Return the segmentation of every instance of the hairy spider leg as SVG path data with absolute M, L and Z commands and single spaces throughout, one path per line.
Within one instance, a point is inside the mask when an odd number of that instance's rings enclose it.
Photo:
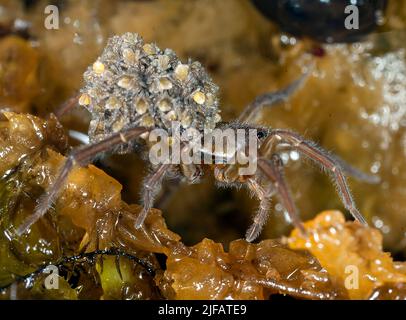
M 304 235 L 306 235 L 305 229 L 299 217 L 298 211 L 291 196 L 290 191 L 284 177 L 283 165 L 279 155 L 275 154 L 271 158 L 271 160 L 262 158 L 258 159 L 258 167 L 272 183 L 272 185 L 285 209 L 286 209 L 290 219 L 295 227 Z M 270 199 L 274 193 L 266 192 L 264 188 L 259 185 L 257 181 L 251 179 L 249 182 L 249 187 L 257 196 L 260 201 L 260 203 L 257 214 L 254 217 L 252 225 L 249 228 L 246 233 L 246 241 L 251 242 L 255 240 L 260 234 L 266 222 L 270 208 Z
M 301 88 L 304 82 L 309 75 L 313 67 L 312 65 L 306 73 L 283 89 L 274 92 L 266 93 L 255 98 L 255 100 L 248 105 L 239 116 L 238 122 L 243 123 L 255 123 L 259 114 L 263 107 L 267 106 L 270 107 L 276 106 L 280 102 L 287 101 L 296 92 Z M 352 166 L 337 156 L 329 154 L 329 156 L 337 162 L 346 174 L 353 177 L 358 180 L 371 184 L 376 184 L 380 182 L 380 177 L 365 173 Z
M 59 119 L 67 113 L 78 105 L 78 102 L 81 94 L 80 93 L 76 93 L 59 106 L 56 109 L 54 113 L 57 118 Z
M 51 206 L 57 196 L 58 193 L 63 186 L 68 176 L 74 165 L 78 165 L 83 166 L 92 160 L 94 156 L 107 151 L 114 147 L 135 139 L 148 130 L 148 128 L 140 127 L 126 129 L 112 135 L 101 141 L 95 143 L 80 147 L 72 151 L 61 168 L 54 182 L 43 195 L 39 199 L 39 201 L 34 210 L 33 214 L 29 217 L 18 227 L 16 232 L 18 236 L 20 236 L 28 231 L 28 229 L 44 215 Z
M 339 164 L 344 173 L 360 181 L 367 182 L 365 183 L 372 184 L 376 184 L 380 182 L 381 180 L 379 176 L 368 174 L 354 167 L 336 155 L 333 155 L 329 154 L 330 157 L 335 160 L 335 162 Z
M 365 219 L 357 209 L 345 177 L 340 163 L 330 156 L 329 153 L 320 147 L 316 146 L 313 142 L 307 140 L 298 134 L 288 130 L 280 129 L 275 129 L 270 132 L 268 137 L 264 141 L 261 148 L 266 146 L 271 141 L 278 143 L 279 142 L 288 143 L 299 152 L 312 160 L 317 165 L 327 170 L 331 175 L 332 179 L 336 186 L 340 197 L 345 207 L 353 216 L 357 220 L 364 225 L 368 225 Z
M 301 77 L 294 81 L 286 87 L 280 90 L 273 92 L 263 94 L 256 97 L 243 111 L 240 115 L 237 121 L 243 123 L 255 123 L 259 114 L 263 107 L 267 106 L 271 107 L 275 106 L 280 102 L 286 101 L 300 88 L 301 88 L 305 80 L 309 76 L 309 71 L 304 73 Z
M 269 215 L 272 192 L 267 192 L 264 187 L 263 187 L 254 179 L 250 179 L 246 182 L 248 183 L 248 187 L 255 195 L 259 201 L 259 205 L 256 213 L 253 219 L 253 223 L 251 225 L 248 229 L 245 236 L 247 242 L 251 242 L 255 240 L 260 234 L 267 220 Z
M 141 228 L 148 214 L 154 203 L 154 198 L 159 192 L 162 186 L 162 181 L 170 166 L 170 164 L 161 164 L 158 169 L 146 178 L 143 190 L 143 209 L 137 217 L 135 224 L 135 228 L 137 229 Z
M 374 175 L 366 173 L 354 167 L 338 156 L 327 151 L 325 151 L 329 156 L 330 158 L 335 160 L 335 162 L 339 164 L 342 170 L 345 174 L 358 180 L 369 184 L 376 184 L 380 182 L 381 180 L 379 176 Z M 290 151 L 293 147 L 289 144 L 286 149 Z M 285 150 L 285 148 L 280 148 L 280 150 Z M 279 151 L 279 146 L 278 149 Z
M 258 159 L 258 166 L 263 173 L 272 181 L 282 205 L 286 210 L 290 219 L 295 227 L 304 235 L 306 235 L 305 229 L 300 219 L 297 208 L 295 204 L 291 195 L 290 189 L 285 179 L 284 174 L 283 162 L 278 154 L 273 154 L 270 160 L 262 158 Z

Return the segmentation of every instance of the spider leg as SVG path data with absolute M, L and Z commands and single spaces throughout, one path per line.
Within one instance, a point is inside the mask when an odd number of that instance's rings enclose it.
M 285 142 L 291 144 L 295 149 L 315 162 L 316 164 L 330 172 L 337 187 L 338 193 L 345 207 L 353 216 L 357 220 L 364 225 L 368 225 L 365 219 L 357 209 L 345 177 L 343 173 L 343 170 L 339 162 L 328 154 L 328 152 L 317 146 L 312 142 L 306 140 L 298 134 L 284 129 L 276 129 L 271 131 L 269 135 L 265 140 L 263 146 L 265 146 L 271 141 L 275 139 L 280 142 Z
M 144 185 L 143 196 L 143 209 L 137 217 L 135 223 L 135 228 L 137 229 L 141 228 L 145 220 L 148 213 L 153 205 L 155 196 L 158 194 L 162 186 L 162 180 L 167 172 L 170 165 L 168 164 L 162 164 L 158 169 L 147 178 Z
M 237 121 L 243 123 L 255 122 L 256 118 L 261 110 L 265 105 L 270 107 L 274 106 L 278 103 L 283 101 L 287 101 L 302 85 L 310 72 L 307 72 L 298 79 L 293 82 L 286 87 L 278 91 L 263 94 L 255 98 L 243 111 L 240 115 Z
M 136 127 L 134 128 L 130 128 L 114 134 L 103 140 L 98 142 L 80 147 L 72 151 L 61 168 L 53 184 L 48 189 L 40 199 L 32 215 L 25 220 L 17 229 L 16 233 L 19 236 L 27 232 L 30 227 L 42 217 L 51 206 L 60 190 L 63 186 L 72 168 L 75 164 L 82 166 L 91 161 L 96 155 L 107 151 L 113 147 L 129 141 L 138 137 L 143 133 L 147 131 L 148 129 L 141 127 Z
M 364 172 L 354 167 L 348 163 L 346 161 L 335 155 L 330 155 L 330 157 L 336 161 L 340 166 L 344 173 L 360 181 L 362 181 L 371 184 L 376 184 L 380 182 L 380 177 L 375 175 L 371 175 Z
M 275 187 L 281 203 L 286 210 L 288 214 L 290 219 L 295 227 L 304 235 L 306 235 L 305 229 L 300 219 L 297 208 L 294 202 L 289 188 L 285 180 L 284 175 L 283 162 L 278 154 L 273 154 L 270 160 L 262 158 L 258 160 L 258 166 L 263 173 L 272 181 Z
M 57 118 L 59 119 L 68 112 L 72 109 L 78 105 L 79 97 L 80 97 L 80 93 L 76 93 L 76 94 L 72 96 L 58 107 L 56 109 L 54 113 Z
M 248 179 L 248 187 L 255 195 L 260 201 L 258 209 L 253 219 L 253 222 L 246 232 L 245 238 L 247 242 L 251 242 L 255 240 L 260 234 L 267 220 L 270 208 L 270 199 L 271 195 L 268 195 L 267 191 L 254 179 Z
M 340 166 L 342 170 L 345 174 L 354 178 L 360 181 L 370 184 L 376 184 L 380 182 L 380 177 L 375 175 L 369 174 L 366 173 L 354 167 L 336 155 L 334 155 L 330 153 L 328 153 L 330 157 L 331 158 L 335 160 Z M 290 144 L 287 149 L 291 151 L 292 147 Z M 281 149 L 284 150 L 284 148 Z

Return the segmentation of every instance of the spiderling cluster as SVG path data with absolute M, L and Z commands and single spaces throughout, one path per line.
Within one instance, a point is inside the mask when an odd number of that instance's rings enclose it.
M 85 85 L 80 96 L 79 103 L 87 108 L 92 116 L 89 129 L 89 137 L 91 142 L 99 141 L 112 134 L 136 125 L 149 128 L 162 128 L 171 133 L 171 121 L 179 121 L 181 125 L 181 130 L 192 127 L 200 131 L 213 129 L 221 119 L 219 112 L 218 87 L 213 83 L 203 67 L 199 62 L 182 63 L 171 49 L 162 50 L 154 44 L 144 42 L 142 38 L 136 34 L 127 33 L 122 36 L 115 36 L 111 38 L 100 57 L 88 69 L 84 74 Z M 126 149 L 121 149 L 121 152 L 132 152 L 128 144 Z

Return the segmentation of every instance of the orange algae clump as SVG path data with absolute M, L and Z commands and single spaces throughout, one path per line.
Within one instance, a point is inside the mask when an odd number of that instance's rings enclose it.
M 63 151 L 67 148 L 67 140 L 62 127 L 53 116 L 47 121 L 31 115 L 18 114 L 11 112 L 3 112 L 1 116 L 6 118 L 6 121 L 0 121 L 0 174 L 3 175 L 9 170 L 14 168 L 26 159 L 31 157 L 45 146 Z
M 382 236 L 378 230 L 362 226 L 356 222 L 346 222 L 342 213 L 337 211 L 324 211 L 314 219 L 305 223 L 305 227 L 308 233 L 308 239 L 305 238 L 295 229 L 287 240 L 291 249 L 308 249 L 328 272 L 332 280 L 336 286 L 344 286 L 347 290 L 350 299 L 364 299 L 380 297 L 386 297 L 398 290 L 404 291 L 404 285 L 406 278 L 405 266 L 401 263 L 394 262 L 389 253 L 382 252 Z M 392 287 L 393 291 L 387 288 Z
M 182 252 L 173 252 L 168 256 L 167 265 L 163 280 L 171 284 L 173 291 L 169 298 L 176 299 L 267 299 L 273 294 L 288 294 L 299 298 L 318 299 L 332 299 L 340 297 L 345 297 L 343 291 L 333 287 L 327 273 L 321 268 L 316 259 L 306 252 L 291 250 L 276 240 L 265 240 L 258 244 L 250 244 L 243 240 L 232 241 L 229 253 L 224 252 L 222 245 L 205 238 L 202 242 L 190 248 L 190 252 L 186 254 Z
M 378 230 L 366 228 L 354 222 L 346 222 L 342 214 L 335 211 L 323 213 L 305 224 L 310 238 L 305 239 L 295 230 L 289 238 L 282 240 L 265 240 L 255 245 L 241 239 L 231 242 L 227 253 L 221 244 L 206 238 L 191 248 L 182 243 L 180 236 L 168 229 L 160 211 L 152 208 L 145 222 L 144 228 L 135 229 L 135 220 L 141 209 L 140 205 L 129 205 L 121 199 L 121 184 L 101 170 L 92 165 L 74 168 L 55 202 L 55 206 L 42 219 L 32 226 L 30 234 L 12 238 L 8 236 L 23 219 L 32 213 L 36 200 L 51 183 L 65 158 L 58 152 L 67 150 L 66 136 L 58 121 L 52 117 L 46 121 L 33 116 L 6 112 L 4 120 L 0 121 L 0 146 L 2 153 L 0 160 L 0 173 L 3 177 L 0 193 L 2 222 L 0 226 L 0 286 L 5 287 L 15 281 L 17 275 L 29 275 L 45 263 L 58 264 L 64 257 L 115 248 L 140 260 L 133 260 L 123 256 L 97 254 L 91 258 L 82 258 L 61 264 L 72 274 L 81 273 L 80 282 L 73 286 L 69 277 L 60 279 L 66 290 L 59 295 L 54 296 L 41 289 L 42 273 L 33 276 L 32 281 L 18 283 L 18 298 L 87 299 L 268 299 L 277 293 L 301 299 L 405 299 L 406 267 L 405 263 L 394 263 L 389 254 L 382 252 L 382 238 Z M 348 287 L 348 271 L 353 272 L 355 266 L 358 270 L 359 280 L 358 289 Z M 167 256 L 166 265 L 160 265 L 155 257 L 157 253 Z M 13 290 L 0 290 L 0 299 L 9 299 Z M 25 287 L 26 283 L 35 283 L 32 289 Z M 353 278 L 349 285 L 354 286 Z

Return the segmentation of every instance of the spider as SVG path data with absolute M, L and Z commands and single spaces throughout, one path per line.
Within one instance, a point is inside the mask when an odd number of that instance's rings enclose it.
M 254 159 L 258 169 L 252 174 L 242 175 L 237 169 L 240 165 L 233 163 L 198 164 L 181 162 L 177 164 L 165 163 L 152 165 L 152 172 L 145 180 L 142 194 L 143 210 L 136 218 L 135 227 L 141 228 L 165 178 L 175 177 L 189 183 L 198 182 L 205 172 L 211 170 L 220 185 L 238 187 L 243 186 L 248 188 L 259 201 L 259 207 L 245 236 L 247 241 L 252 242 L 258 237 L 267 219 L 271 197 L 276 193 L 295 227 L 305 233 L 283 173 L 283 163 L 278 153 L 279 149 L 287 146 L 296 150 L 330 173 L 337 187 L 339 195 L 346 209 L 361 223 L 368 224 L 356 207 L 345 177 L 345 173 L 369 183 L 376 183 L 378 178 L 361 172 L 321 148 L 314 143 L 289 130 L 258 127 L 255 123 L 259 111 L 265 106 L 271 106 L 290 97 L 301 85 L 306 77 L 306 74 L 282 90 L 261 95 L 248 105 L 236 121 L 230 123 L 222 122 L 219 109 L 218 88 L 212 81 L 201 64 L 190 60 L 186 63 L 182 63 L 171 49 L 160 50 L 155 44 L 145 43 L 138 34 L 128 33 L 121 36 L 113 36 L 108 42 L 101 56 L 84 73 L 85 84 L 78 96 L 67 103 L 63 109 L 68 109 L 78 103 L 88 109 L 92 117 L 88 132 L 90 143 L 73 150 L 69 155 L 54 181 L 39 200 L 33 214 L 18 227 L 17 234 L 22 235 L 45 214 L 57 197 L 74 165 L 86 165 L 96 157 L 108 152 L 121 154 L 137 152 L 146 157 L 151 146 L 148 142 L 148 137 L 153 130 L 158 128 L 171 133 L 173 121 L 179 121 L 182 131 L 192 127 L 205 136 L 217 128 L 236 130 L 256 130 L 257 153 Z M 187 151 L 191 144 L 192 140 L 181 143 L 181 152 Z M 201 154 L 210 152 L 210 150 L 200 150 Z

